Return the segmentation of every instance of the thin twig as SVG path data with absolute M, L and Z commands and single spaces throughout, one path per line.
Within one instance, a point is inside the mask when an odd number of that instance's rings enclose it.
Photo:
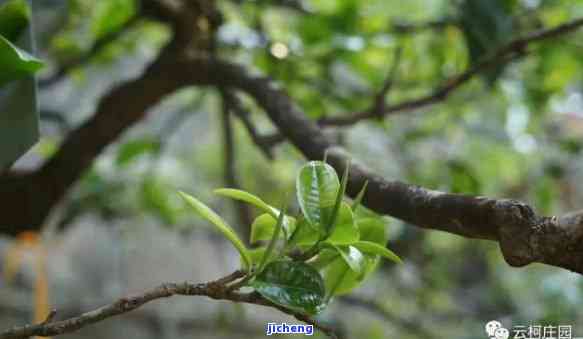
M 371 109 L 371 113 L 377 115 L 382 116 L 384 110 L 386 106 L 386 96 L 391 90 L 396 80 L 397 72 L 400 63 L 402 52 L 402 47 L 400 46 L 394 50 L 395 52 L 392 65 L 384 82 L 378 94 L 376 95 L 374 104 Z
M 224 175 L 224 180 L 226 185 L 231 188 L 240 189 L 241 187 L 237 173 L 236 166 L 236 153 L 234 136 L 231 118 L 231 107 L 227 98 L 227 91 L 221 88 L 220 91 L 222 98 L 222 111 L 221 113 L 223 133 Z M 241 231 L 245 231 L 245 239 L 248 239 L 250 232 L 250 228 L 252 221 L 252 216 L 248 205 L 240 201 L 234 200 L 233 202 L 237 212 Z
M 271 139 L 274 136 L 264 136 L 260 135 L 250 118 L 250 113 L 243 106 L 237 95 L 228 90 L 223 90 L 223 98 L 227 103 L 231 112 L 235 114 L 240 119 L 252 140 L 269 160 L 273 160 L 274 157 L 272 147 L 283 139 L 280 134 L 275 134 L 278 136 L 277 140 Z
M 275 308 L 285 313 L 293 316 L 297 319 L 312 325 L 332 338 L 337 338 L 333 330 L 316 322 L 309 317 L 286 309 L 267 300 L 257 293 L 240 293 L 236 291 L 231 291 L 228 284 L 245 277 L 245 271 L 235 271 L 229 275 L 217 280 L 205 283 L 194 284 L 189 282 L 179 283 L 166 283 L 137 295 L 121 298 L 113 303 L 65 320 L 54 321 L 50 319 L 42 323 L 13 328 L 0 333 L 0 339 L 21 339 L 33 336 L 55 336 L 76 331 L 87 326 L 115 316 L 130 312 L 154 300 L 178 295 L 191 296 L 206 296 L 212 299 L 222 300 L 266 306 Z
M 511 41 L 497 50 L 488 57 L 470 67 L 463 72 L 447 80 L 430 94 L 412 100 L 408 100 L 386 107 L 382 113 L 383 116 L 405 111 L 409 111 L 430 105 L 444 100 L 453 92 L 478 74 L 493 67 L 504 64 L 517 58 L 523 55 L 527 46 L 531 43 L 541 41 L 572 32 L 583 26 L 583 18 L 579 18 L 568 22 L 550 29 L 536 31 Z M 346 126 L 354 124 L 360 121 L 376 117 L 379 115 L 369 111 L 363 111 L 348 116 L 328 117 L 324 118 L 319 121 L 320 125 Z

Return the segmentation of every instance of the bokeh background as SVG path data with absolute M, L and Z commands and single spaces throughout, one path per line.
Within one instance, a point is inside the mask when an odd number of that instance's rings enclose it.
M 56 308 L 61 316 L 74 315 L 166 281 L 208 281 L 237 269 L 239 257 L 229 244 L 186 209 L 175 192 L 179 189 L 192 193 L 222 213 L 242 236 L 249 233 L 248 216 L 258 214 L 212 195 L 212 189 L 236 184 L 268 201 L 278 201 L 294 188 L 295 174 L 305 159 L 286 142 L 272 144 L 273 160 L 256 147 L 240 120 L 232 118 L 234 154 L 225 154 L 225 132 L 220 97 L 214 88 L 193 88 L 174 93 L 100 156 L 54 213 L 40 240 L 0 238 L 0 329 L 31 322 L 39 308 Z M 583 16 L 583 2 L 575 0 L 304 0 L 221 1 L 217 2 L 225 18 L 218 35 L 218 54 L 274 77 L 312 118 L 366 110 L 396 62 L 394 85 L 386 98 L 388 104 L 423 95 L 514 37 Z M 385 177 L 444 191 L 520 199 L 534 205 L 541 214 L 556 215 L 583 207 L 583 31 L 533 45 L 518 60 L 486 71 L 436 105 L 329 131 L 360 160 Z M 583 336 L 583 281 L 577 274 L 537 264 L 518 269 L 507 266 L 496 243 L 469 239 L 434 231 L 423 231 L 392 218 L 386 218 L 390 247 L 404 259 L 404 265 L 385 263 L 372 279 L 349 296 L 339 299 L 318 319 L 338 329 L 346 338 L 485 338 L 484 324 L 492 318 L 506 325 L 573 325 L 573 337 Z M 42 140 L 13 167 L 18 170 L 34 169 L 54 153 L 67 133 L 93 114 L 98 99 L 113 86 L 140 74 L 170 36 L 167 27 L 151 20 L 132 19 L 139 5 L 131 0 L 43 0 L 34 3 L 34 23 L 38 55 L 49 64 L 38 79 Z M 100 323 L 62 338 L 263 338 L 267 321 L 295 321 L 270 309 L 195 298 L 181 297 L 155 302 L 135 312 Z M 261 134 L 276 132 L 263 113 L 243 96 L 243 104 Z M 95 42 L 119 30 L 117 37 L 95 52 L 91 49 Z M 72 65 L 65 74 L 58 74 L 63 65 Z M 229 174 L 227 163 L 233 167 L 234 175 Z

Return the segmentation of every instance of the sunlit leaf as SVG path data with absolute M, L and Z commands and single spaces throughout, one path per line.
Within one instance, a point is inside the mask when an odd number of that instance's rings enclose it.
M 312 226 L 321 228 L 326 231 L 325 227 L 329 224 L 333 215 L 333 211 L 337 195 L 340 188 L 338 177 L 334 169 L 329 165 L 320 161 L 312 161 L 301 168 L 296 180 L 297 198 L 301 209 L 304 216 Z
M 353 246 L 357 248 L 362 252 L 369 255 L 378 255 L 380 256 L 398 263 L 402 263 L 401 259 L 393 252 L 383 246 L 373 242 L 365 241 L 360 241 L 353 244 Z
M 218 215 L 207 206 L 195 198 L 183 192 L 179 191 L 180 196 L 192 207 L 197 214 L 211 223 L 232 243 L 239 252 L 245 264 L 246 268 L 251 268 L 252 261 L 243 243 L 239 238 L 231 227 Z
M 214 193 L 219 195 L 246 202 L 259 208 L 270 215 L 271 215 L 274 221 L 274 226 L 279 214 L 279 210 L 276 208 L 266 203 L 260 198 L 248 192 L 242 190 L 227 188 L 220 189 L 216 189 Z M 293 220 L 289 217 L 285 215 L 283 226 L 287 236 L 293 231 Z
M 345 263 L 349 266 L 351 270 L 358 274 L 362 274 L 364 269 L 365 263 L 364 257 L 363 255 L 356 246 L 339 246 L 333 245 L 333 246 L 341 256 Z

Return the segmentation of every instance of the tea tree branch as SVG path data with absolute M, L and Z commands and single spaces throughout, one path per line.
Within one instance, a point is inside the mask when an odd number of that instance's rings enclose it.
M 51 312 L 52 316 L 42 323 L 13 328 L 0 333 L 0 339 L 22 339 L 34 336 L 55 336 L 73 332 L 85 327 L 125 313 L 133 311 L 147 303 L 160 299 L 179 295 L 188 296 L 205 296 L 213 299 L 267 306 L 275 308 L 317 328 L 332 338 L 336 338 L 333 330 L 318 323 L 311 318 L 276 305 L 266 300 L 257 293 L 241 293 L 236 290 L 230 290 L 228 285 L 246 276 L 243 271 L 236 271 L 231 274 L 215 281 L 196 284 L 187 282 L 181 283 L 164 283 L 157 287 L 136 295 L 122 298 L 113 303 L 65 320 L 53 320 L 56 312 Z
M 553 28 L 534 32 L 511 41 L 494 52 L 488 57 L 472 66 L 463 72 L 448 79 L 431 93 L 421 97 L 386 106 L 381 112 L 370 110 L 356 113 L 346 116 L 330 117 L 320 120 L 320 125 L 335 126 L 345 126 L 352 125 L 360 121 L 381 116 L 385 116 L 401 112 L 410 111 L 424 107 L 443 101 L 456 90 L 482 72 L 493 67 L 504 64 L 522 55 L 529 44 L 557 37 L 569 33 L 573 32 L 583 26 L 583 18 L 579 18 Z

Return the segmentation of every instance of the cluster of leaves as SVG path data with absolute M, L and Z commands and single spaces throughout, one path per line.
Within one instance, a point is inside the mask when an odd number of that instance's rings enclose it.
M 381 257 L 400 263 L 399 257 L 385 247 L 386 240 L 385 225 L 381 218 L 359 205 L 367 185 L 350 205 L 343 200 L 348 176 L 348 165 L 341 181 L 332 167 L 321 161 L 312 161 L 302 167 L 296 179 L 297 200 L 302 213 L 295 217 L 287 214 L 285 206 L 279 209 L 268 204 L 261 199 L 247 192 L 228 188 L 215 190 L 217 194 L 251 204 L 264 212 L 251 225 L 250 243 L 267 243 L 263 246 L 249 250 L 224 220 L 200 201 L 190 195 L 180 192 L 185 201 L 201 216 L 218 228 L 232 243 L 240 253 L 244 267 L 248 274 L 248 285 L 270 301 L 294 311 L 309 314 L 316 314 L 328 304 L 332 296 L 347 293 L 365 280 L 376 268 Z
M 0 6 L 0 86 L 12 81 L 31 75 L 40 69 L 44 65 L 41 61 L 15 45 L 15 43 L 22 35 L 28 26 L 31 14 L 29 7 L 25 0 L 11 0 Z

